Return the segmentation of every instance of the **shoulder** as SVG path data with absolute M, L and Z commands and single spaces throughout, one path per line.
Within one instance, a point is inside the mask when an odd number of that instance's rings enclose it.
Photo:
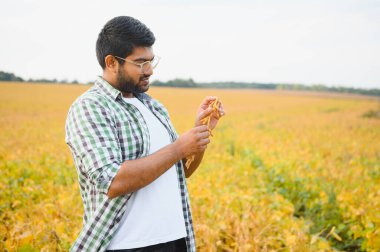
M 95 114 L 112 115 L 113 113 L 111 107 L 112 107 L 111 103 L 112 101 L 107 97 L 103 95 L 99 92 L 93 87 L 84 93 L 77 97 L 71 105 L 68 112 L 68 116 L 67 121 L 75 117 L 87 117 L 91 116 Z
M 105 109 L 110 107 L 112 102 L 112 98 L 107 96 L 100 92 L 96 86 L 94 86 L 82 94 L 78 97 L 76 99 L 72 104 L 70 108 L 72 109 L 74 108 L 91 107 L 95 108 L 100 107 Z

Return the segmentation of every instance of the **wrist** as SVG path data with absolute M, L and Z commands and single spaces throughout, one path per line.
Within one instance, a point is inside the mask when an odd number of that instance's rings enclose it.
M 197 153 L 197 156 L 202 157 L 203 157 L 204 154 L 207 148 L 206 149 L 201 151 Z
M 171 152 L 174 153 L 175 161 L 181 160 L 183 157 L 184 156 L 182 152 L 180 147 L 179 146 L 178 140 L 177 140 L 170 145 L 171 149 Z

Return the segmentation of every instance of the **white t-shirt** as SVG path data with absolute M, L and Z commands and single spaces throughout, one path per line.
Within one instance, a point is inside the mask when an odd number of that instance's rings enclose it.
M 173 166 L 153 182 L 133 193 L 127 204 L 127 208 L 124 214 L 119 227 L 109 245 L 108 249 L 128 249 L 148 246 L 175 240 L 185 237 L 187 236 L 183 213 L 179 186 L 177 177 L 177 173 L 175 165 Z M 142 114 L 147 124 L 149 130 L 151 145 L 149 154 L 153 153 L 165 146 L 171 143 L 169 134 L 164 126 L 144 104 L 136 98 L 124 98 L 125 101 L 137 107 Z

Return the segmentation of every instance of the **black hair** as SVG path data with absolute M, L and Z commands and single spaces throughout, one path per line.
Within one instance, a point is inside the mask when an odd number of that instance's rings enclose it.
M 110 55 L 118 56 L 124 58 L 130 55 L 135 47 L 141 46 L 146 47 L 150 47 L 154 44 L 155 40 L 154 35 L 148 27 L 137 19 L 127 16 L 120 16 L 114 18 L 107 22 L 103 28 L 100 32 L 96 44 L 96 53 L 98 61 L 102 68 L 105 69 L 105 56 Z M 116 58 L 121 65 L 125 62 Z

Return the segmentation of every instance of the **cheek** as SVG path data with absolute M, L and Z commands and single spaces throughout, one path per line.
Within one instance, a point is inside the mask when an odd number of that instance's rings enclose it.
M 140 80 L 141 74 L 140 76 L 140 71 L 137 69 L 131 69 L 133 70 L 125 71 L 125 77 L 134 81 L 135 82 L 139 82 Z

